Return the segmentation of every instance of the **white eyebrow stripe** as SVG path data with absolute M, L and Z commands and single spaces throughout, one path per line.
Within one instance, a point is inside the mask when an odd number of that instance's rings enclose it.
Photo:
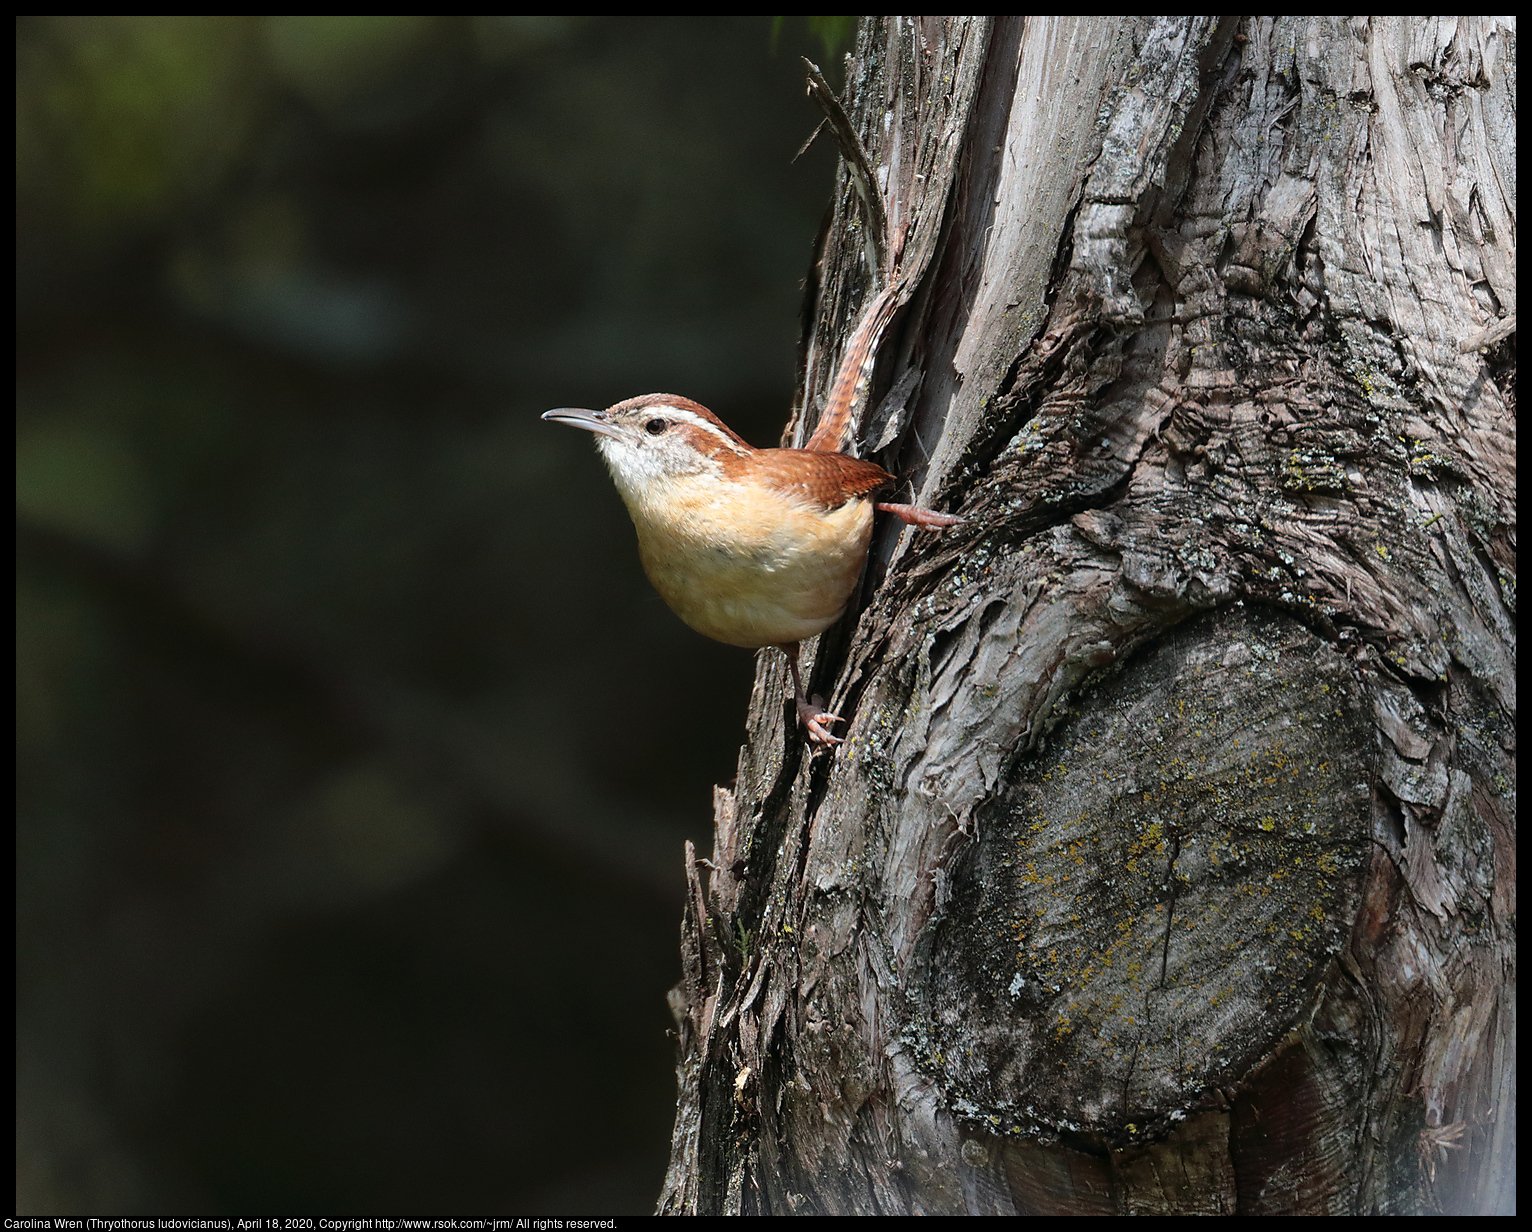
M 716 424 L 689 410 L 667 404 L 660 404 L 646 409 L 653 410 L 662 410 L 669 415 L 703 429 L 715 436 L 736 454 L 744 452 L 738 440 L 723 430 Z

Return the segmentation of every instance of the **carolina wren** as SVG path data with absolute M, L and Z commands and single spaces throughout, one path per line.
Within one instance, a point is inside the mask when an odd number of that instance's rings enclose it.
M 865 381 L 878 335 L 893 312 L 887 291 L 871 308 L 850 343 L 821 423 L 806 449 L 755 449 L 700 403 L 671 394 L 651 394 L 628 399 L 601 411 L 569 408 L 550 409 L 541 418 L 590 431 L 636 526 L 643 569 L 660 595 L 684 622 L 707 637 L 742 647 L 779 646 L 789 657 L 798 714 L 812 742 L 841 743 L 824 725 L 841 719 L 805 696 L 797 664 L 797 643 L 826 629 L 843 615 L 870 546 L 875 493 L 895 480 L 879 465 L 838 452 L 854 399 Z M 879 503 L 909 524 L 936 530 L 962 520 L 911 506 Z

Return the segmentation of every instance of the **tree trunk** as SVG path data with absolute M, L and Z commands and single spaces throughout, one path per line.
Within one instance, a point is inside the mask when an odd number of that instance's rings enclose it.
M 713 860 L 688 862 L 692 898 L 683 927 L 678 1118 L 662 1211 L 709 1213 L 1491 1213 L 1514 1207 L 1514 294 L 1514 26 L 1493 19 L 889 18 L 864 20 L 844 96 L 887 215 L 883 237 L 845 174 L 815 278 L 795 439 L 804 440 L 860 307 L 887 278 L 903 284 L 858 439 L 927 506 L 966 518 L 941 536 L 882 526 L 855 615 L 818 640 L 811 678 L 849 724 L 844 746 L 816 754 L 795 725 L 780 654 L 763 652 L 735 789 L 718 789 Z

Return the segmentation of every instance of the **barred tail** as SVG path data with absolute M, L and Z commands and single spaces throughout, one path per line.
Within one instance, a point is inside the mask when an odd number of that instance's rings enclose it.
M 896 278 L 870 304 L 846 347 L 825 410 L 807 444 L 806 449 L 824 452 L 841 452 L 851 423 L 853 412 L 871 379 L 882 335 L 892 318 L 897 305 L 896 297 L 901 284 Z

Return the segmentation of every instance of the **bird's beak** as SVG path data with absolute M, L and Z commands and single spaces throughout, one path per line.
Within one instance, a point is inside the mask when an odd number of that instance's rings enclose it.
M 622 439 L 622 432 L 604 418 L 602 413 L 578 408 L 556 408 L 546 412 L 540 417 L 544 420 L 555 422 Z

